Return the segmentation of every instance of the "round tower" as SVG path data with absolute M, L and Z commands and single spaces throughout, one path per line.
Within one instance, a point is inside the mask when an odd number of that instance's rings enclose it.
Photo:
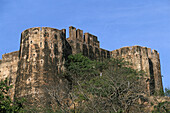
M 66 69 L 64 67 L 65 61 L 70 52 L 68 45 L 66 41 L 66 30 L 64 29 L 60 30 L 52 28 L 46 27 L 34 27 L 36 28 L 31 28 L 26 30 L 22 32 L 21 37 L 19 56 L 18 70 L 16 82 L 16 87 L 15 96 L 18 97 L 23 97 L 27 99 L 27 103 L 31 105 L 33 103 L 38 105 L 43 103 L 46 107 L 47 103 L 49 105 L 51 101 L 47 92 L 44 86 L 55 85 L 56 85 L 57 75 Z
M 146 79 L 144 82 L 145 86 L 144 91 L 145 89 L 146 94 L 151 95 L 162 95 L 163 90 L 161 74 L 160 64 L 159 53 L 155 50 L 151 50 L 150 48 L 138 46 L 133 46 L 131 47 L 125 47 L 112 51 L 112 57 L 117 58 L 117 57 L 121 57 L 125 59 L 127 61 L 131 63 L 132 63 L 132 65 L 131 67 L 139 71 L 141 70 L 145 71 L 147 76 L 145 76 L 145 80 Z

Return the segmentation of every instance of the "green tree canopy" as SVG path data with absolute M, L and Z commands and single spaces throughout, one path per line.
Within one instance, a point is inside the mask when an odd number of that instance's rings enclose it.
M 6 78 L 5 80 L 1 80 L 0 83 L 0 113 L 17 113 L 22 112 L 23 105 L 22 104 L 23 100 L 21 100 L 15 99 L 14 103 L 8 95 L 8 92 L 12 86 L 7 85 L 8 80 Z

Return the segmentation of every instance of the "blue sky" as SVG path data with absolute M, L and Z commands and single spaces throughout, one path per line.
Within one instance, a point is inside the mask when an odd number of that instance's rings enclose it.
M 0 0 L 0 60 L 2 55 L 2 54 L 11 52 L 19 50 L 20 36 L 21 32 L 27 28 L 36 27 L 52 27 L 60 29 L 66 28 L 68 37 L 68 26 L 74 26 L 92 34 L 97 35 L 100 42 L 102 48 L 110 50 L 114 50 L 126 46 L 131 46 L 136 45 L 145 46 L 157 50 L 160 54 L 162 74 L 163 76 L 163 83 L 164 87 L 170 87 L 170 51 L 169 53 L 170 47 L 170 0 Z

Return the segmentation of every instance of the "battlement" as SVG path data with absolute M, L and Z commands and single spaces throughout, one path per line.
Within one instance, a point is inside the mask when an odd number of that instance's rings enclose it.
M 98 40 L 97 36 L 93 35 L 89 33 L 84 33 L 83 35 L 83 30 L 77 29 L 76 31 L 76 28 L 72 26 L 70 26 L 69 29 L 69 38 L 66 40 L 71 41 L 72 40 L 73 41 L 86 44 L 93 46 L 100 47 L 100 44 Z
M 100 44 L 97 38 L 98 37 L 89 33 L 84 33 L 84 39 L 85 43 L 93 46 L 100 47 Z

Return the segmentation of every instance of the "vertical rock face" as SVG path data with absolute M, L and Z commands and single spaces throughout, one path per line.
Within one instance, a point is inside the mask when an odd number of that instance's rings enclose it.
M 40 28 L 36 27 L 38 28 L 31 28 L 24 31 L 21 36 L 21 42 L 19 54 L 18 71 L 18 75 L 16 81 L 16 88 L 15 93 L 16 97 L 23 97 L 27 98 L 27 101 L 31 103 L 38 103 L 36 104 L 42 103 L 47 104 L 43 106 L 50 105 L 51 100 L 48 95 L 48 92 L 44 89 L 44 85 L 48 85 L 55 84 L 57 80 L 57 76 L 60 72 L 65 70 L 64 64 L 67 57 L 71 52 L 66 41 L 65 29 L 60 30 L 51 28 L 48 28 L 44 27 Z
M 152 52 L 150 48 L 149 48 L 137 46 L 134 46 L 130 47 L 126 47 L 122 48 L 112 51 L 112 56 L 115 57 L 121 57 L 125 59 L 125 60 L 130 62 L 131 64 L 132 62 L 132 68 L 136 69 L 140 71 L 141 70 L 145 71 L 147 76 L 146 77 L 146 86 L 147 92 L 150 96 L 151 95 L 155 94 L 160 95 L 161 92 L 163 92 L 162 80 L 161 76 L 160 65 L 159 53 L 155 50 L 152 50 Z
M 121 48 L 113 51 L 110 51 L 100 48 L 100 44 L 98 40 L 97 36 L 93 35 L 89 33 L 84 33 L 83 35 L 83 30 L 77 29 L 71 26 L 69 29 L 69 38 L 66 39 L 66 30 L 64 29 L 60 30 L 52 28 L 46 27 L 37 27 L 28 29 L 22 32 L 20 46 L 20 50 L 15 52 L 10 53 L 2 55 L 2 60 L 0 60 L 0 80 L 7 78 L 9 79 L 9 84 L 15 86 L 10 90 L 9 94 L 13 99 L 14 95 L 14 92 L 16 97 L 26 97 L 28 104 L 35 104 L 39 105 L 40 103 L 44 106 L 48 106 L 52 103 L 47 91 L 44 86 L 57 86 L 59 82 L 63 82 L 59 85 L 62 86 L 67 86 L 63 81 L 58 79 L 58 75 L 65 70 L 64 64 L 70 54 L 82 53 L 83 55 L 88 57 L 93 60 L 102 61 L 107 58 L 118 57 L 122 57 L 126 60 L 132 63 L 132 68 L 139 70 L 144 70 L 146 73 L 146 81 L 143 82 L 146 84 L 145 90 L 146 89 L 147 94 L 152 95 L 156 94 L 160 95 L 159 92 L 163 91 L 161 75 L 159 53 L 156 51 L 149 48 L 137 46 Z M 61 85 L 61 84 L 65 84 L 66 85 Z
M 15 89 L 15 83 L 17 74 L 18 64 L 19 59 L 18 56 L 19 52 L 17 50 L 16 52 L 12 52 L 12 53 L 5 54 L 2 56 L 2 60 L 0 60 L 0 80 L 5 80 L 3 79 L 8 78 L 8 85 L 12 85 L 13 86 L 12 89 L 10 89 L 9 93 L 8 93 L 12 99 L 13 100 Z

